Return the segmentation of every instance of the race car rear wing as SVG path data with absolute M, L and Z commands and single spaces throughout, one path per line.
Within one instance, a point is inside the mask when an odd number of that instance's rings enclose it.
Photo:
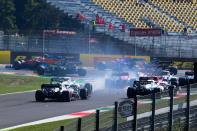
M 149 77 L 139 77 L 139 81 L 145 81 L 152 80 L 157 81 L 162 79 L 162 77 L 156 76 L 151 76 Z
M 41 87 L 41 89 L 46 88 L 61 88 L 60 84 L 42 84 Z
M 142 81 L 134 81 L 134 83 L 132 84 L 137 85 L 144 85 L 151 84 L 151 81 L 148 81 L 144 80 Z

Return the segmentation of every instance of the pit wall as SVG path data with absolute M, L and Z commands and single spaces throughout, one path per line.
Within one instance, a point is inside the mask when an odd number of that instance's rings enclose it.
M 10 64 L 11 56 L 11 52 L 9 51 L 0 51 L 0 64 Z
M 83 66 L 92 67 L 94 67 L 97 60 L 98 61 L 107 61 L 114 60 L 116 59 L 125 57 L 130 58 L 135 58 L 133 59 L 138 58 L 143 59 L 148 62 L 150 62 L 150 56 L 133 56 L 123 55 L 125 56 L 121 55 L 109 55 L 93 54 L 80 54 L 80 59 L 82 63 Z

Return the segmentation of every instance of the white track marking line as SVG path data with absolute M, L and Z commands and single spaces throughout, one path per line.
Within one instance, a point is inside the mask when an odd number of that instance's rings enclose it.
M 30 90 L 28 91 L 16 92 L 10 93 L 0 94 L 0 96 L 10 95 L 17 94 L 21 94 L 26 93 L 35 92 L 37 90 Z
M 92 114 L 96 112 L 96 109 L 92 109 L 90 110 L 84 111 L 68 114 L 59 116 L 45 119 L 40 120 L 36 121 L 23 124 L 19 125 L 6 128 L 0 129 L 2 131 L 7 131 L 9 130 L 18 128 L 28 126 L 41 124 L 46 123 L 58 121 L 62 120 L 66 120 L 76 118 L 82 117 Z M 101 112 L 104 112 L 109 110 L 101 110 Z M 106 106 L 107 109 L 107 107 L 111 108 L 114 106 Z M 83 115 L 83 113 L 87 114 L 88 115 Z M 106 108 L 104 107 L 99 107 L 102 108 Z M 79 114 L 78 116 L 77 113 L 79 113 Z M 81 112 L 82 115 L 80 115 Z

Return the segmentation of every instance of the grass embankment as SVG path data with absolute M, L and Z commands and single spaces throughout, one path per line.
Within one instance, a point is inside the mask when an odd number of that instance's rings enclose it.
M 52 122 L 36 125 L 28 126 L 14 129 L 8 130 L 11 131 L 54 131 L 52 130 L 57 129 L 61 127 L 59 126 L 65 125 L 69 125 L 69 124 L 74 122 L 74 120 L 63 120 L 61 121 Z M 57 131 L 59 131 L 58 129 Z
M 156 102 L 156 109 L 165 108 L 165 107 L 169 107 L 169 101 L 171 100 L 167 99 L 162 100 L 164 99 L 157 99 Z M 138 114 L 151 111 L 152 105 L 150 104 L 142 104 L 138 105 Z M 182 96 L 184 97 L 176 98 L 174 100 L 174 105 L 186 103 L 186 96 Z M 197 98 L 197 94 L 192 95 L 190 97 L 190 101 L 196 100 Z
M 4 75 L 0 74 L 0 94 L 10 93 L 24 91 L 34 90 L 39 89 L 41 84 L 46 83 L 48 83 L 50 79 L 41 77 L 26 76 L 10 75 Z

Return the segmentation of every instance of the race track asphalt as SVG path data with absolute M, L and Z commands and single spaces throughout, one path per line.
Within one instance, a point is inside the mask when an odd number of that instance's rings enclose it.
M 95 92 L 89 100 L 82 100 L 67 102 L 50 101 L 44 102 L 36 102 L 34 98 L 34 92 L 29 93 L 17 94 L 2 96 L 0 96 L 0 129 L 30 122 L 43 119 L 57 116 L 86 110 L 93 109 L 100 107 L 106 106 L 113 105 L 114 101 L 119 100 L 125 97 L 123 93 L 118 91 L 112 92 L 105 92 L 101 91 Z
M 113 105 L 114 101 L 119 101 L 124 98 L 126 98 L 126 90 L 124 89 L 120 89 L 116 90 L 112 89 L 105 89 L 104 86 L 104 77 L 106 73 L 101 71 L 89 70 L 88 73 L 87 77 L 85 77 L 86 80 L 92 82 L 93 84 L 94 91 L 91 98 L 87 100 L 80 100 L 68 102 L 51 101 L 41 102 L 36 102 L 34 97 L 35 93 L 35 92 L 24 93 L 18 94 L 0 95 L 0 129 L 18 125 L 26 123 L 44 119 L 57 116 L 83 111 L 91 109 Z
M 36 102 L 34 97 L 35 93 L 36 92 L 23 93 L 19 94 L 1 95 L 0 96 L 0 129 L 26 123 L 35 121 L 47 118 L 63 115 L 76 112 L 83 111 L 91 109 L 113 105 L 114 101 L 119 101 L 123 98 L 126 98 L 126 91 L 122 89 L 117 90 L 105 89 L 104 89 L 100 83 L 102 80 L 97 79 L 97 82 L 93 82 L 96 88 L 93 93 L 91 97 L 87 100 L 80 100 L 68 102 L 51 101 L 41 102 Z M 92 76 L 97 76 L 99 75 L 92 72 L 93 73 L 90 72 L 87 79 L 92 79 L 91 75 Z M 102 76 L 102 72 L 101 74 L 99 76 Z

